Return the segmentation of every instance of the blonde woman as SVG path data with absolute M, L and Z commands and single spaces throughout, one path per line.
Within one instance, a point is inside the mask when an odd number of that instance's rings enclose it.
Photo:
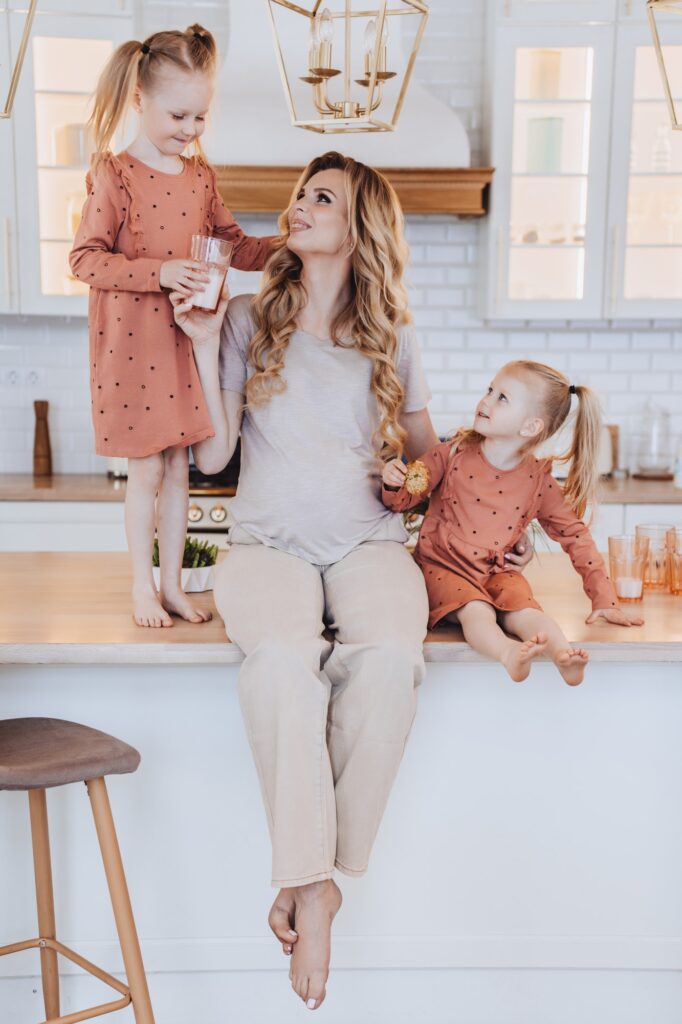
M 216 435 L 193 446 L 197 464 L 208 473 L 222 468 L 242 433 L 242 460 L 229 555 L 219 569 L 214 595 L 229 634 L 246 655 L 238 680 L 242 708 L 262 788 L 273 847 L 273 884 L 280 889 L 268 921 L 291 960 L 292 987 L 311 1010 L 322 1005 L 329 968 L 331 924 L 342 902 L 334 869 L 351 876 L 363 875 L 415 713 L 416 689 L 424 675 L 422 648 L 429 614 L 424 579 L 404 545 L 406 535 L 400 516 L 384 507 L 380 498 L 382 462 L 405 452 L 413 458 L 438 442 L 426 407 L 429 397 L 402 280 L 407 257 L 400 207 L 391 186 L 378 172 L 336 153 L 328 153 L 308 164 L 280 221 L 282 242 L 268 262 L 259 294 L 232 299 L 219 337 L 225 303 L 214 317 L 190 310 L 179 295 L 173 298 L 177 321 L 190 337 Z M 324 634 L 325 625 L 334 631 L 333 645 Z

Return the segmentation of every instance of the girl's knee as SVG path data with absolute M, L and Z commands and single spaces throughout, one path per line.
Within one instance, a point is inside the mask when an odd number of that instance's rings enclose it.
M 164 476 L 164 459 L 162 453 L 156 453 L 145 457 L 128 459 L 128 487 L 132 484 L 133 488 L 148 488 L 156 491 L 160 486 Z
M 188 479 L 188 469 L 189 461 L 188 450 L 186 447 L 178 448 L 176 447 L 167 449 L 162 453 L 164 472 L 165 476 L 184 480 Z

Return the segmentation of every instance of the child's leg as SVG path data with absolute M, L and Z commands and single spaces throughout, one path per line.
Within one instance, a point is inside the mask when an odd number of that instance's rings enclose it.
M 460 623 L 466 640 L 476 651 L 500 662 L 506 668 L 513 681 L 522 681 L 528 676 L 532 659 L 544 649 L 546 639 L 542 634 L 527 638 L 521 643 L 506 636 L 498 624 L 496 611 L 493 606 L 483 601 L 471 601 L 447 617 Z
M 165 609 L 191 622 L 197 623 L 208 621 L 212 613 L 196 608 L 182 589 L 181 582 L 182 559 L 187 531 L 187 518 L 189 485 L 188 478 L 188 450 L 185 446 L 166 449 L 163 453 L 164 471 L 158 501 L 158 534 L 161 578 L 160 589 L 161 602 Z
M 155 526 L 155 507 L 156 495 L 163 477 L 163 457 L 159 453 L 141 458 L 129 458 L 125 508 L 125 521 L 127 540 L 132 562 L 133 580 L 133 618 L 139 626 L 172 626 L 172 620 L 160 603 L 153 579 L 152 568 L 152 555 Z
M 585 649 L 572 647 L 556 622 L 543 612 L 532 608 L 526 608 L 518 611 L 501 613 L 501 621 L 505 629 L 523 639 L 542 631 L 547 637 L 547 652 L 554 662 L 565 681 L 570 685 L 576 685 L 582 682 L 589 655 Z

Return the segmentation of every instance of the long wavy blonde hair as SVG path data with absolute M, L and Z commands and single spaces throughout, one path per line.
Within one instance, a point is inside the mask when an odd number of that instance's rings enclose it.
M 314 175 L 323 170 L 336 169 L 344 172 L 349 221 L 348 234 L 351 263 L 351 288 L 349 301 L 332 322 L 331 335 L 334 343 L 354 348 L 372 360 L 371 389 L 378 403 L 380 418 L 376 439 L 381 457 L 387 459 L 401 456 L 407 433 L 397 420 L 405 394 L 396 369 L 398 343 L 397 328 L 411 321 L 403 277 L 408 258 L 408 248 L 404 236 L 404 219 L 397 196 L 387 179 L 374 169 L 336 152 L 329 152 L 309 162 L 293 190 L 289 206 L 279 219 L 281 241 L 266 265 L 262 285 L 252 305 L 257 330 L 250 343 L 249 358 L 256 371 L 246 385 L 247 406 L 262 405 L 287 387 L 282 375 L 289 341 L 296 328 L 296 318 L 306 304 L 307 296 L 301 277 L 303 262 L 286 244 L 289 236 L 289 211 L 301 189 Z
M 545 364 L 527 360 L 516 360 L 505 365 L 500 372 L 524 378 L 532 384 L 538 403 L 537 412 L 543 423 L 543 430 L 529 441 L 521 450 L 526 454 L 557 433 L 570 414 L 571 408 L 571 396 L 574 392 L 578 400 L 571 442 L 567 451 L 554 456 L 556 462 L 571 462 L 563 489 L 566 501 L 579 518 L 583 518 L 587 505 L 594 500 L 598 479 L 597 457 L 599 449 L 602 419 L 598 395 L 590 388 L 583 385 L 572 387 L 567 377 L 559 371 Z M 456 432 L 452 445 L 480 442 L 484 439 L 476 430 L 466 428 Z
M 115 133 L 131 104 L 136 87 L 148 94 L 157 90 L 160 73 L 173 69 L 188 73 L 196 72 L 213 74 L 216 68 L 217 48 L 213 35 L 199 24 L 193 24 L 183 31 L 174 30 L 154 32 L 143 42 L 132 40 L 121 44 L 114 52 L 102 71 L 95 91 L 93 110 L 88 122 L 95 142 L 95 151 L 92 162 L 95 169 L 108 152 Z M 203 156 L 200 140 L 195 139 L 193 144 L 198 155 Z

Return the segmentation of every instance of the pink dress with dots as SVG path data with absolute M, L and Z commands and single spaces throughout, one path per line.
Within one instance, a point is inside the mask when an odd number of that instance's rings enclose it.
M 90 285 L 89 318 L 92 408 L 97 454 L 140 458 L 174 446 L 186 446 L 211 436 L 214 432 L 201 389 L 190 340 L 175 323 L 170 300 L 158 281 L 162 262 L 189 256 L 192 233 L 211 234 L 234 242 L 232 265 L 244 270 L 261 270 L 270 253 L 272 239 L 246 236 L 222 202 L 213 169 L 198 157 L 183 158 L 184 168 L 178 175 L 161 172 L 125 153 L 107 156 L 93 176 L 86 176 L 87 200 L 69 259 L 76 278 Z
M 383 502 L 395 512 L 417 506 L 427 494 L 432 494 L 414 555 L 424 574 L 430 605 L 429 629 L 450 612 L 474 600 L 485 601 L 501 611 L 514 611 L 529 607 L 541 610 L 523 574 L 509 567 L 504 558 L 535 518 L 551 538 L 568 553 L 594 609 L 615 607 L 619 601 L 588 529 L 567 504 L 561 487 L 551 474 L 552 460 L 528 456 L 511 470 L 499 470 L 487 460 L 478 442 L 465 443 L 453 450 L 452 442 L 444 442 L 427 451 L 419 460 L 427 468 L 428 485 L 420 495 L 411 495 L 404 486 L 397 490 L 382 489 Z

